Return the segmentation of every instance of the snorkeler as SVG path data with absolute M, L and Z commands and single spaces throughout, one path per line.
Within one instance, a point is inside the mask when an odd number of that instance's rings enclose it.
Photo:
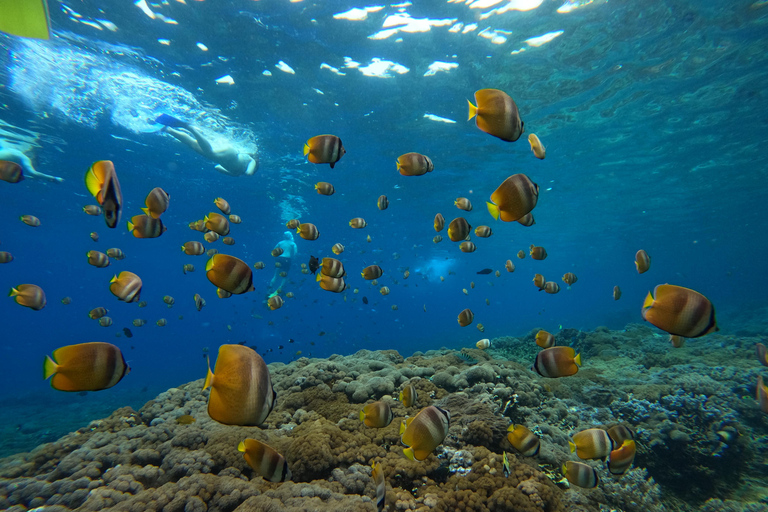
M 282 249 L 282 254 L 275 259 L 281 264 L 276 267 L 274 275 L 269 284 L 269 289 L 273 290 L 268 297 L 276 296 L 287 280 L 287 274 L 290 270 L 292 259 L 297 253 L 297 246 L 294 241 L 293 234 L 289 231 L 285 231 L 282 240 L 276 244 L 275 249 Z M 278 278 L 282 279 L 277 286 Z
M 216 163 L 216 170 L 220 172 L 231 176 L 252 175 L 257 171 L 259 163 L 257 153 L 241 153 L 228 144 L 215 150 L 209 141 L 192 125 L 167 114 L 161 114 L 154 121 L 165 126 L 160 130 L 168 133 L 204 157 Z
M 16 149 L 4 147 L 2 145 L 2 141 L 0 141 L 0 160 L 9 161 L 17 164 L 22 168 L 23 176 L 45 179 L 51 181 L 62 182 L 64 178 L 49 175 L 36 171 L 30 159 L 22 152 Z

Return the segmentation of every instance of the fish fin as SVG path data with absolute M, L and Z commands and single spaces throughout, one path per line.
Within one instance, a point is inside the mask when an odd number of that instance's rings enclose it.
M 19 295 L 19 290 L 13 287 L 12 287 L 10 291 L 8 296 L 11 297 L 15 297 Z
M 305 155 L 305 156 L 309 154 L 311 148 L 310 147 L 307 143 L 305 143 L 303 149 L 303 155 Z
M 316 274 L 316 282 L 320 282 L 322 279 L 322 274 Z
M 360 421 L 363 422 L 364 422 L 365 418 L 365 414 L 363 410 L 361 410 L 359 414 Z
M 241 441 L 238 445 L 237 449 L 238 449 L 239 452 L 245 452 L 246 450 L 245 446 L 244 441 Z
M 642 309 L 644 310 L 649 308 L 653 306 L 654 299 L 650 291 L 648 294 L 645 299 Z
M 569 445 L 571 453 L 575 452 L 577 448 L 575 444 L 571 441 L 569 441 Z
M 186 249 L 184 245 L 181 246 L 181 251 L 184 252 L 185 252 Z
M 205 269 L 207 273 L 209 271 L 213 268 L 214 264 L 214 256 L 211 256 L 211 257 L 206 264 L 206 265 Z
M 16 0 L 0 0 L 0 10 L 4 14 L 0 20 L 0 31 L 13 35 L 21 37 L 40 39 L 46 40 L 50 39 L 50 22 L 47 3 L 45 0 L 24 1 Z
M 58 366 L 47 354 L 44 363 L 44 380 L 49 378 L 52 375 L 56 373 L 58 369 Z
M 134 229 L 134 224 L 132 222 L 128 221 L 127 223 L 127 227 L 128 231 L 133 231 Z
M 477 107 L 472 104 L 471 101 L 467 100 L 468 102 L 469 110 L 468 117 L 468 121 L 472 119 L 477 113 Z
M 486 202 L 487 208 L 492 217 L 496 220 L 498 220 L 500 216 L 500 211 L 498 206 L 490 202 Z
M 415 461 L 414 450 L 412 447 L 408 447 L 410 448 L 405 448 L 403 451 L 404 455 L 411 461 Z
M 161 124 L 168 127 L 178 128 L 182 128 L 189 129 L 189 124 L 168 114 L 162 113 L 155 119 L 155 123 Z
M 207 375 L 205 379 L 204 384 L 203 390 L 207 389 L 209 387 L 213 384 L 214 376 L 213 372 L 211 371 L 210 364 L 210 360 L 209 356 L 207 356 L 207 360 L 208 366 Z
M 151 216 L 150 213 L 149 209 L 146 207 L 140 209 L 142 210 L 140 211 L 144 212 L 145 215 L 150 216 Z
M 567 464 L 565 463 L 564 462 L 561 468 L 561 472 L 565 475 L 567 474 Z
M 577 354 L 574 358 L 574 362 L 577 366 L 581 367 L 582 365 L 581 357 L 580 354 Z
M 332 170 L 335 166 L 335 162 L 330 162 L 330 166 Z
M 114 275 L 112 279 L 110 280 L 110 284 L 114 283 L 118 281 L 117 275 Z

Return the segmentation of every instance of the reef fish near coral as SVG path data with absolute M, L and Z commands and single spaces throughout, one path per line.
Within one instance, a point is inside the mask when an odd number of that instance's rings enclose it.
M 507 438 L 511 445 L 525 457 L 532 457 L 539 453 L 540 445 L 540 438 L 523 425 L 517 424 L 513 424 L 508 427 L 508 431 Z
M 92 342 L 61 347 L 53 352 L 53 358 L 46 356 L 44 363 L 44 379 L 51 377 L 51 387 L 61 391 L 77 392 L 86 391 L 97 391 L 112 387 L 130 372 L 130 368 L 126 363 L 122 353 L 119 348 L 112 344 L 100 342 Z
M 700 337 L 712 332 L 719 330 L 716 323 L 714 306 L 705 296 L 700 293 L 690 289 L 675 285 L 663 284 L 655 287 L 653 293 L 649 292 L 643 304 L 642 315 L 645 320 L 666 332 L 688 338 Z
M 208 370 L 203 389 L 211 388 L 208 404 L 208 412 L 211 418 L 223 424 L 246 426 L 259 426 L 264 422 L 274 407 L 276 394 L 273 389 L 268 368 L 261 356 L 249 347 L 233 344 L 220 346 L 214 372 L 210 369 L 210 362 L 208 358 Z
M 251 468 L 259 475 L 272 482 L 282 482 L 291 479 L 292 475 L 284 457 L 271 447 L 255 439 L 247 438 L 240 442 L 237 449 L 243 453 L 243 457 Z
M 428 406 L 420 411 L 416 416 L 403 421 L 400 428 L 401 442 L 407 447 L 402 451 L 409 459 L 421 461 L 427 458 L 444 439 L 449 429 L 450 423 L 450 412 L 435 406 Z
M 371 465 L 372 473 L 371 475 L 375 485 L 376 491 L 376 504 L 378 512 L 382 512 L 385 508 L 386 504 L 385 500 L 386 488 L 386 483 L 381 465 L 380 463 L 376 462 Z
M 366 426 L 374 428 L 382 428 L 387 426 L 393 421 L 393 414 L 389 405 L 385 402 L 381 401 L 377 401 L 363 407 L 359 414 L 360 421 L 362 421 Z

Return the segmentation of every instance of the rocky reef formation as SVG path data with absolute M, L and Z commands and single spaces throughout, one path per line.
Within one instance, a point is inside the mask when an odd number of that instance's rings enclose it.
M 386 511 L 599 511 L 654 512 L 672 508 L 686 510 L 768 512 L 768 418 L 756 408 L 752 393 L 759 368 L 752 354 L 754 340 L 712 335 L 704 341 L 689 340 L 685 348 L 672 349 L 665 338 L 642 326 L 631 326 L 625 331 L 563 331 L 557 335 L 558 343 L 571 345 L 583 354 L 584 366 L 573 378 L 545 379 L 528 370 L 536 349 L 533 332 L 521 338 L 495 338 L 489 350 L 445 350 L 417 353 L 406 359 L 391 350 L 269 364 L 278 404 L 261 428 L 220 425 L 209 418 L 206 409 L 208 391 L 202 391 L 202 379 L 164 392 L 137 411 L 126 407 L 52 443 L 42 445 L 33 451 L 0 460 L 0 509 L 19 512 L 42 507 L 46 512 L 83 511 L 367 511 L 375 510 L 375 487 L 371 477 L 371 462 L 380 461 L 386 480 Z M 600 483 L 594 490 L 570 487 L 558 470 L 565 460 L 577 460 L 567 442 L 577 430 L 620 423 L 633 428 L 639 446 L 634 468 L 621 477 L 611 477 L 600 461 L 589 462 L 599 471 Z M 428 405 L 436 405 L 451 412 L 451 426 L 444 442 L 423 462 L 410 461 L 403 455 L 399 434 L 400 420 Z M 256 476 L 236 447 L 247 436 L 265 442 L 284 455 L 293 474 L 292 481 L 277 484 Z M 516 455 L 505 436 L 509 423 L 524 423 L 541 437 L 541 452 L 531 459 Z M 375 399 L 390 403 L 396 420 L 383 429 L 368 428 L 357 418 L 362 405 Z M 395 397 L 404 384 L 411 383 L 419 393 L 417 403 L 407 410 Z M 509 453 L 510 475 L 504 476 L 501 453 Z

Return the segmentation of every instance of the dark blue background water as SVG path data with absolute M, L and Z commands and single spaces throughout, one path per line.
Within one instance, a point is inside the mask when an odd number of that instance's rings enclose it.
M 0 182 L 0 249 L 12 252 L 16 260 L 0 267 L 0 289 L 31 282 L 45 289 L 49 305 L 39 313 L 16 305 L 11 298 L 1 301 L 0 384 L 9 403 L 31 404 L 52 422 L 66 404 L 140 405 L 158 391 L 205 376 L 204 347 L 214 354 L 223 343 L 255 344 L 268 362 L 289 361 L 297 350 L 317 358 L 365 349 L 395 349 L 408 356 L 415 350 L 471 346 L 480 338 L 523 334 L 535 327 L 622 328 L 628 322 L 639 322 L 642 299 L 655 285 L 667 282 L 693 288 L 711 298 L 724 331 L 741 329 L 731 319 L 765 307 L 766 198 L 766 69 L 763 30 L 768 10 L 742 2 L 655 2 L 653 6 L 600 3 L 564 15 L 554 12 L 561 5 L 546 1 L 539 9 L 478 19 L 480 11 L 432 1 L 405 8 L 415 18 L 449 18 L 512 31 L 508 43 L 496 46 L 475 34 L 450 34 L 445 26 L 379 41 L 368 39 L 396 9 L 389 6 L 360 23 L 332 18 L 355 5 L 335 1 L 332 9 L 309 3 L 205 2 L 155 8 L 180 22 L 174 26 L 150 19 L 130 3 L 73 5 L 86 18 L 110 19 L 119 31 L 98 31 L 74 21 L 52 2 L 53 28 L 65 37 L 34 44 L 1 35 L 0 116 L 7 123 L 42 134 L 36 156 L 38 170 L 66 178 L 61 185 L 30 179 L 16 185 Z M 129 84 L 116 92 L 95 88 L 91 80 L 62 70 L 130 74 L 169 84 L 175 104 L 162 106 L 179 116 L 196 99 L 193 119 L 231 120 L 226 134 L 258 142 L 262 165 L 254 177 L 230 178 L 213 171 L 213 165 L 165 135 L 135 131 L 152 91 Z M 360 294 L 324 292 L 294 264 L 286 290 L 296 295 L 274 313 L 263 304 L 273 272 L 270 250 L 280 240 L 287 217 L 282 205 L 301 196 L 302 221 L 316 223 L 322 235 L 314 242 L 297 239 L 301 263 L 314 256 L 331 256 L 330 247 L 340 241 L 349 284 Z M 186 226 L 215 208 L 213 198 L 224 196 L 244 222 L 231 228 L 237 245 L 205 244 L 249 262 L 264 261 L 268 267 L 253 274 L 256 292 L 220 301 L 203 273 L 207 257 L 184 256 L 180 244 L 203 237 Z M 42 378 L 42 358 L 60 345 L 103 340 L 120 345 L 133 371 L 114 389 L 83 397 L 54 392 Z M 537 133 L 548 148 L 544 162 L 534 158 L 525 139 L 509 144 L 489 136 L 466 120 L 466 102 L 478 88 L 502 88 L 517 101 L 528 132 Z M 503 179 L 521 171 L 542 187 L 533 228 L 492 221 L 483 204 Z M 114 160 L 125 198 L 124 219 L 114 231 L 81 210 L 93 202 L 82 181 L 89 164 L 100 159 Z M 478 251 L 467 255 L 447 239 L 434 245 L 433 216 L 441 211 L 448 221 L 462 213 L 452 203 L 459 195 L 469 197 L 476 208 L 465 216 L 473 226 L 491 224 L 493 237 L 474 240 Z M 125 231 L 125 221 L 140 213 L 146 194 L 156 185 L 171 193 L 170 209 L 162 218 L 169 230 L 158 239 L 138 240 Z M 333 170 L 300 158 L 304 141 L 321 132 L 340 135 L 348 152 Z M 366 65 L 374 57 L 396 61 L 411 71 L 391 78 L 367 77 L 350 68 L 341 77 L 319 67 L 323 61 L 341 69 L 346 56 Z M 124 269 L 141 275 L 146 309 L 120 302 L 107 289 L 111 276 Z M 410 150 L 428 154 L 436 171 L 421 177 L 400 177 L 395 168 L 396 157 Z M 85 252 L 119 246 L 128 257 L 103 270 L 87 265 Z M 363 267 L 376 263 L 385 270 L 379 282 L 392 290 L 385 298 L 359 275 Z M 551 43 L 511 56 L 524 39 L 557 30 L 566 31 Z M 562 284 L 558 295 L 539 293 L 531 282 L 535 272 Z M 97 305 L 107 307 L 115 324 L 103 329 L 86 314 Z M 460 64 L 454 71 L 425 78 L 426 67 L 436 59 Z M 549 256 L 544 262 L 514 257 L 532 244 L 545 246 Z M 638 276 L 632 260 L 641 247 L 652 256 L 651 271 Z M 474 325 L 460 329 L 455 318 L 467 306 L 475 312 Z M 60 107 L 79 95 L 85 99 L 74 120 Z M 329 180 L 338 191 L 331 197 L 318 196 L 311 185 Z M 38 215 L 43 225 L 33 229 L 17 220 L 22 214 Z M 4 423 L 24 422 L 13 407 L 5 406 Z M 364 230 L 351 230 L 347 221 L 360 215 L 369 222 Z M 560 279 L 568 271 L 580 279 L 569 291 Z M 390 209 L 379 212 L 375 202 L 381 193 L 389 197 Z M 425 112 L 456 120 L 455 125 L 426 120 Z M 114 115 L 137 108 L 135 124 Z M 57 64 L 43 69 L 35 57 L 43 53 Z M 297 72 L 288 75 L 273 67 L 281 59 Z M 201 313 L 194 309 L 195 292 L 208 301 Z M 234 86 L 216 85 L 213 80 L 230 73 Z M 483 268 L 501 269 L 501 276 L 475 274 Z M 502 268 L 508 258 L 518 267 L 512 275 Z M 624 291 L 620 301 L 611 299 L 614 284 Z M 183 276 L 182 264 L 193 263 L 197 271 Z M 32 76 L 34 87 L 18 85 L 25 74 Z M 165 294 L 177 299 L 171 310 L 161 300 Z M 130 325 L 135 317 L 149 320 L 143 328 Z M 115 336 L 129 326 L 134 338 Z M 210 48 L 205 54 L 194 46 L 199 40 Z M 154 325 L 161 316 L 169 321 L 165 328 Z

